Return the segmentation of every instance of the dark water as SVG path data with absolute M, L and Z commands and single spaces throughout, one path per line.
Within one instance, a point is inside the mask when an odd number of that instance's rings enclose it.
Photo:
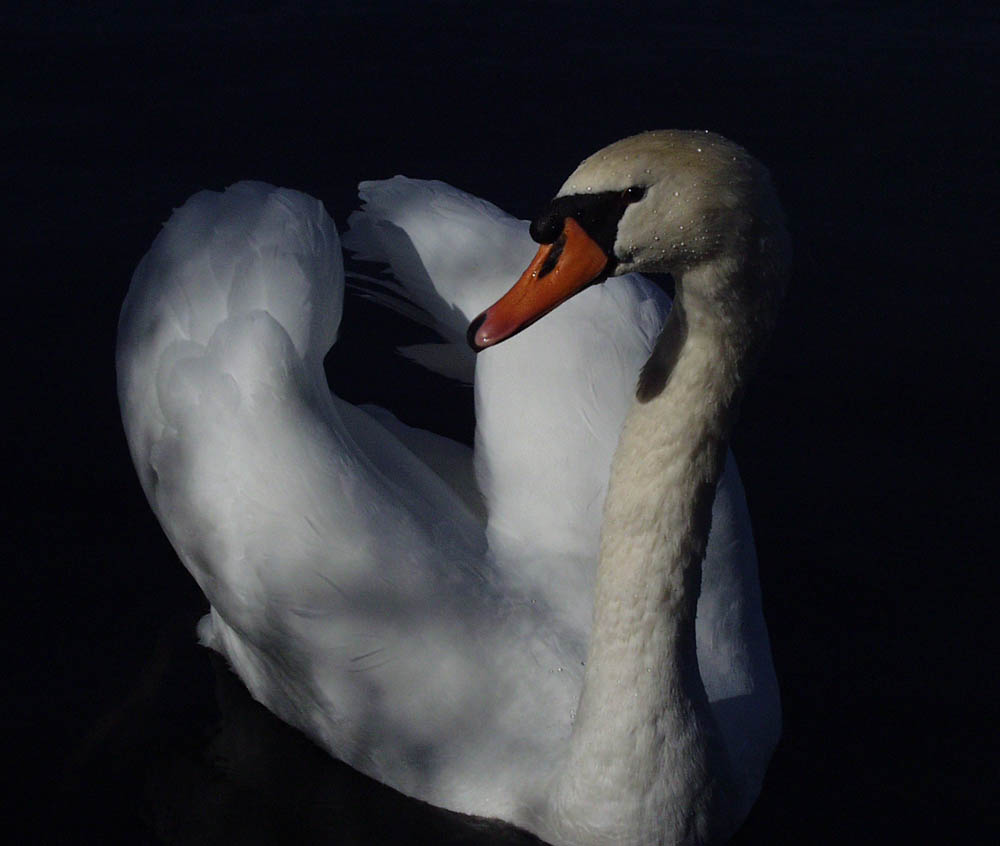
M 192 637 L 205 602 L 171 551 L 143 498 L 125 449 L 114 392 L 113 351 L 117 313 L 132 271 L 168 214 L 196 190 L 254 177 L 318 195 L 342 229 L 359 179 L 397 174 L 445 179 L 527 218 L 585 154 L 617 138 L 651 127 L 711 128 L 742 143 L 772 168 L 796 239 L 797 273 L 781 325 L 745 403 L 735 442 L 757 532 L 766 607 L 785 708 L 785 731 L 761 798 L 736 843 L 882 842 L 918 827 L 918 842 L 979 842 L 996 815 L 995 553 L 996 292 L 997 153 L 988 122 L 996 107 L 1000 18 L 986 2 L 952 11 L 816 2 L 751 13 L 729 2 L 587 10 L 580 4 L 258 4 L 250 11 L 208 11 L 208 4 L 177 2 L 134 6 L 127 12 L 50 2 L 4 24 L 4 195 L 11 486 L 20 503 L 6 536 L 5 726 L 17 776 L 7 826 L 31 826 L 34 842 L 233 843 L 530 842 L 514 831 L 470 822 L 401 798 L 332 761 L 259 708 Z M 472 426 L 466 393 L 450 387 L 433 408 L 417 401 L 431 385 L 390 352 L 402 328 L 360 300 L 347 302 L 341 342 L 327 361 L 336 390 L 351 400 L 387 403 L 405 419 L 468 438 Z

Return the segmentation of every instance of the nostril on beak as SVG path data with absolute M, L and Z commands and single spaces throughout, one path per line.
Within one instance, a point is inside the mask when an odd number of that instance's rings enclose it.
M 554 269 L 558 261 L 561 256 L 566 243 L 566 238 L 564 232 L 561 232 L 559 236 L 555 241 L 543 264 L 539 269 L 538 274 L 539 279 L 545 276 Z

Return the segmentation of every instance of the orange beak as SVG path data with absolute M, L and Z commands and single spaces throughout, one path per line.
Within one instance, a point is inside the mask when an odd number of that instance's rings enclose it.
M 499 300 L 475 319 L 470 325 L 467 336 L 470 346 L 477 352 L 508 338 L 525 328 L 589 285 L 603 279 L 602 274 L 608 263 L 608 257 L 598 245 L 572 217 L 566 217 L 562 234 L 553 243 L 542 245 L 533 260 L 513 287 Z

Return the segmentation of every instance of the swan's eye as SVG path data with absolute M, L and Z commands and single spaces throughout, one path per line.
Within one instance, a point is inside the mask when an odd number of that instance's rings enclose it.
M 628 203 L 633 203 L 639 201 L 644 197 L 646 189 L 641 186 L 632 186 L 623 191 L 623 199 Z

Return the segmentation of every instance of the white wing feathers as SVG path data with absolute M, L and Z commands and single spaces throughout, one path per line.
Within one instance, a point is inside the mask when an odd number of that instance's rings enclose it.
M 444 338 L 446 344 L 420 344 L 401 348 L 400 353 L 437 373 L 471 383 L 476 357 L 465 341 L 466 328 L 473 318 L 506 290 L 530 259 L 533 249 L 525 224 L 509 216 L 491 204 L 436 181 L 421 181 L 399 176 L 381 182 L 364 182 L 358 187 L 363 209 L 352 214 L 343 244 L 360 259 L 386 263 L 395 280 L 365 286 L 370 295 L 388 307 L 412 317 L 408 303 L 416 304 L 431 317 L 426 322 Z

